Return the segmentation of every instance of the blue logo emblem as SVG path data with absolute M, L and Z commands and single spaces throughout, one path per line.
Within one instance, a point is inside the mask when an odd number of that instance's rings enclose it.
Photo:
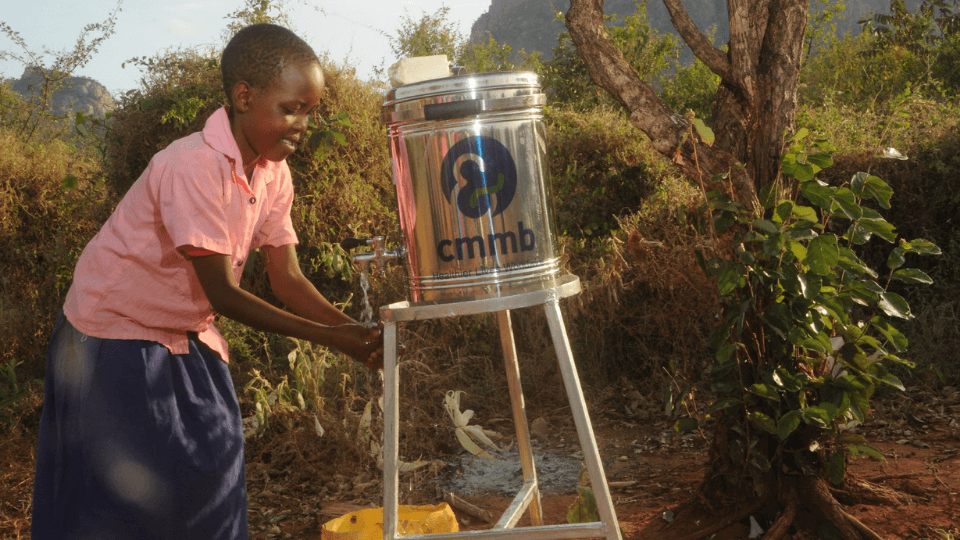
M 447 200 L 453 205 L 455 196 L 457 208 L 463 215 L 477 219 L 491 211 L 491 217 L 501 214 L 509 205 L 516 194 L 517 184 L 517 172 L 515 163 L 508 149 L 498 141 L 488 137 L 478 136 L 461 140 L 448 150 L 441 165 L 441 179 L 443 192 Z

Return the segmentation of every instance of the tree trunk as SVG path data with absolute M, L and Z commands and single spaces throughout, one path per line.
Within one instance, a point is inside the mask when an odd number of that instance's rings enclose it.
M 701 61 L 721 79 L 712 113 L 713 145 L 704 143 L 693 128 L 692 119 L 670 109 L 628 64 L 620 52 L 610 43 L 603 25 L 603 0 L 572 0 L 565 22 L 577 51 L 595 83 L 609 92 L 627 110 L 631 122 L 647 135 L 660 153 L 672 159 L 688 177 L 707 187 L 719 187 L 742 204 L 756 209 L 759 188 L 780 182 L 780 158 L 793 131 L 797 103 L 796 96 L 809 0 L 726 0 L 731 32 L 728 53 L 715 48 L 693 22 L 679 0 L 663 0 L 681 37 Z M 744 410 L 731 408 L 729 418 L 724 410 L 717 412 L 711 456 L 700 495 L 707 506 L 750 509 L 769 504 L 777 507 L 777 517 L 765 538 L 784 539 L 803 507 L 833 524 L 844 540 L 877 540 L 877 535 L 842 509 L 823 480 L 826 467 L 824 452 L 810 452 L 810 465 L 784 461 L 777 437 L 765 432 L 752 434 L 726 429 L 732 425 L 749 426 Z M 743 464 L 752 455 L 763 458 L 770 464 L 764 473 Z M 755 356 L 758 370 L 767 356 L 760 349 Z M 764 342 L 762 330 L 756 328 L 758 347 Z M 811 447 L 801 443 L 793 448 L 798 451 Z M 697 537 L 711 533 L 710 529 L 693 534 Z M 798 461 L 804 455 L 793 452 Z
M 566 16 L 566 25 L 580 57 L 596 84 L 605 89 L 626 108 L 632 123 L 647 135 L 660 153 L 672 159 L 689 178 L 708 184 L 719 174 L 727 174 L 731 182 L 727 192 L 743 203 L 752 206 L 759 188 L 777 181 L 780 173 L 779 158 L 783 151 L 785 138 L 793 132 L 803 35 L 808 9 L 808 0 L 727 0 L 730 29 L 729 53 L 714 47 L 689 17 L 680 0 L 663 0 L 680 35 L 698 58 L 722 79 L 713 110 L 712 128 L 716 135 L 715 145 L 708 146 L 692 133 L 690 119 L 670 109 L 636 73 L 609 40 L 603 25 L 603 0 L 573 0 Z

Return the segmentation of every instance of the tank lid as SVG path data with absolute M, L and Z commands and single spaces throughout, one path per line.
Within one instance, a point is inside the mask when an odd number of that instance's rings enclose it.
M 536 89 L 539 93 L 539 81 L 536 72 L 495 72 L 461 75 L 429 80 L 392 88 L 384 93 L 384 108 L 405 101 L 452 94 L 461 94 L 460 99 L 475 99 L 480 96 L 470 94 L 492 90 L 518 88 L 525 88 Z

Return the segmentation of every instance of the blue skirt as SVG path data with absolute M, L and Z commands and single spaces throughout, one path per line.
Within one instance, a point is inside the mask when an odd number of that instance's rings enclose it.
M 207 347 L 191 339 L 189 355 L 174 355 L 165 347 L 152 341 L 99 339 L 79 333 L 61 314 L 50 343 L 46 368 L 45 399 L 39 436 L 33 505 L 32 538 L 38 540 L 96 539 L 243 540 L 248 539 L 242 424 L 236 393 L 226 364 Z

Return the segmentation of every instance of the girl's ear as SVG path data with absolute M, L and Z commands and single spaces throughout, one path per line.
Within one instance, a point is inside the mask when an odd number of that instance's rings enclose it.
M 251 86 L 243 80 L 234 85 L 230 95 L 232 108 L 236 112 L 243 113 L 248 111 L 250 107 L 250 101 L 252 97 L 253 90 Z

